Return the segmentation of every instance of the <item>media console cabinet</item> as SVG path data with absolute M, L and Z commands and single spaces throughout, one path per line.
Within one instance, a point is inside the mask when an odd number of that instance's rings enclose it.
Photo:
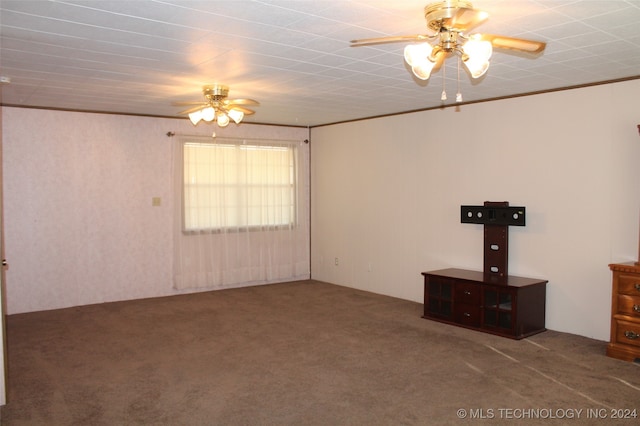
M 511 338 L 520 339 L 545 331 L 546 280 L 510 276 L 496 277 L 483 272 L 452 268 L 421 273 L 424 277 L 424 318 Z

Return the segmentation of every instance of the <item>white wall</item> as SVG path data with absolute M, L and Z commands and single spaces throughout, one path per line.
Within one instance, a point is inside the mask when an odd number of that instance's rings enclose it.
M 7 310 L 9 314 L 67 307 L 87 304 L 177 294 L 172 288 L 172 187 L 172 139 L 166 136 L 167 132 L 210 135 L 214 127 L 203 123 L 194 128 L 188 120 L 69 112 L 3 107 L 3 143 L 5 234 L 6 255 L 11 265 L 7 273 Z M 244 124 L 216 130 L 217 136 L 298 140 L 308 139 L 308 129 Z M 152 207 L 152 197 L 161 197 L 161 207 Z
M 420 302 L 423 298 L 422 271 L 451 267 L 483 270 L 483 226 L 460 223 L 460 205 L 480 205 L 485 201 L 504 201 L 527 208 L 526 227 L 510 227 L 509 274 L 548 279 L 546 327 L 602 340 L 609 339 L 611 291 L 609 263 L 637 260 L 640 205 L 640 138 L 638 134 L 640 80 L 463 106 L 314 128 L 311 132 L 312 192 L 312 278 Z

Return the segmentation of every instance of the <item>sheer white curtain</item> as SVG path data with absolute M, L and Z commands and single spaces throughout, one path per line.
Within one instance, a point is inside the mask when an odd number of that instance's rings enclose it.
M 191 137 L 180 137 L 175 143 L 174 160 L 175 205 L 174 224 L 174 285 L 177 289 L 200 288 L 221 288 L 310 278 L 309 202 L 309 152 L 307 143 L 292 141 Z

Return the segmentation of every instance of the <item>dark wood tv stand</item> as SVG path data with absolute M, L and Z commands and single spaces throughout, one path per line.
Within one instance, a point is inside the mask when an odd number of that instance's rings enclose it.
M 452 268 L 421 273 L 424 277 L 424 318 L 511 338 L 520 339 L 545 331 L 546 280 L 509 276 L 499 278 L 483 272 Z

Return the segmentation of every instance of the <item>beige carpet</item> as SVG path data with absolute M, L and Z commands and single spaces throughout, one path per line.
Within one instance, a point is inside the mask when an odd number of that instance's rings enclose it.
M 7 316 L 8 372 L 8 404 L 0 409 L 2 425 L 420 425 L 443 424 L 638 424 L 638 419 L 618 421 L 610 417 L 640 410 L 640 365 L 605 357 L 606 343 L 549 330 L 520 342 L 421 319 L 423 305 L 324 283 L 307 281 L 152 299 L 114 303 Z

